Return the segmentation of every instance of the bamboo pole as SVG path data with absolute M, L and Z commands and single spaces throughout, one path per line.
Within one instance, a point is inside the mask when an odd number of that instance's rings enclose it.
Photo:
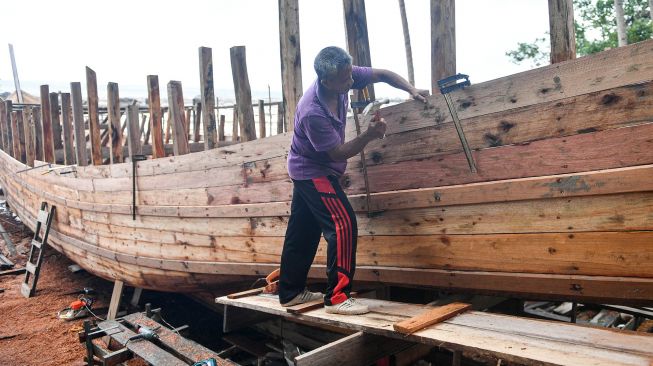
M 85 124 L 81 88 L 81 84 L 78 82 L 71 82 L 71 93 L 72 105 L 75 147 L 75 153 L 76 161 L 78 166 L 88 166 L 88 159 L 86 147 Z
M 87 91 L 89 122 L 89 137 L 91 144 L 91 160 L 93 165 L 102 165 L 102 159 L 99 118 L 98 109 L 98 95 L 96 73 L 88 67 L 86 67 Z
M 282 84 L 283 104 L 286 106 L 284 119 L 290 121 L 294 120 L 294 116 L 297 104 L 303 93 L 302 84 L 300 37 L 299 21 L 298 0 L 279 0 L 279 27 L 280 49 L 281 73 Z M 291 131 L 293 126 L 289 126 Z
M 186 133 L 186 125 L 184 111 L 184 103 L 182 85 L 180 81 L 170 81 L 167 86 L 168 92 L 169 112 L 171 115 L 170 121 L 172 126 L 173 145 L 174 156 L 183 155 L 189 153 L 188 135 Z
M 212 49 L 207 47 L 199 47 L 199 58 L 201 93 L 202 119 L 205 148 L 207 150 L 217 147 L 216 134 L 216 113 L 214 110 L 215 106 L 214 83 L 213 74 Z

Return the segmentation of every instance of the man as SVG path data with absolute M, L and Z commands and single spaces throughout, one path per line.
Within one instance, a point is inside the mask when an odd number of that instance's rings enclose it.
M 294 185 L 291 212 L 282 253 L 279 287 L 279 298 L 282 306 L 290 306 L 320 299 L 323 294 L 310 292 L 305 288 L 307 275 L 315 256 L 321 235 L 327 240 L 327 268 L 328 286 L 324 296 L 325 308 L 328 313 L 349 314 L 362 314 L 368 312 L 368 308 L 349 296 L 354 275 L 357 235 L 357 224 L 355 214 L 345 194 L 339 184 L 338 179 L 345 171 L 347 159 L 360 153 L 369 142 L 384 136 L 386 128 L 385 120 L 375 118 L 364 133 L 345 144 L 345 128 L 348 105 L 348 90 L 361 89 L 370 83 L 383 82 L 406 91 L 415 99 L 425 102 L 424 96 L 430 94 L 425 90 L 418 90 L 400 76 L 388 70 L 352 66 L 352 57 L 345 51 L 337 47 L 327 47 L 319 52 L 314 61 L 314 67 L 318 78 L 306 91 L 298 104 L 295 115 L 293 136 L 288 161 L 288 171 Z

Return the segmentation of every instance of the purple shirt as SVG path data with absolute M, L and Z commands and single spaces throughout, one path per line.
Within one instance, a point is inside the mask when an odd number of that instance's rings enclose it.
M 329 175 L 341 176 L 345 172 L 347 161 L 332 161 L 327 152 L 345 142 L 346 117 L 349 103 L 348 93 L 339 94 L 338 112 L 337 116 L 331 113 L 325 102 L 319 82 L 316 80 L 306 91 L 298 103 L 295 115 L 293 136 L 287 162 L 289 176 L 295 180 L 306 180 Z M 352 73 L 353 82 L 352 89 L 362 89 L 371 82 L 372 69 L 368 67 L 352 66 Z

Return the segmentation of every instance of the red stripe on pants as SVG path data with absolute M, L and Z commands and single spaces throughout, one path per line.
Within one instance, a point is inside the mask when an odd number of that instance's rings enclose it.
M 349 216 L 347 211 L 341 201 L 339 200 L 333 200 L 339 210 L 343 219 L 345 223 L 345 246 L 345 250 L 346 269 L 348 272 L 351 271 L 351 266 L 353 251 L 352 245 L 353 237 L 352 227 L 351 220 Z
M 342 290 L 344 288 L 349 284 L 349 280 L 346 275 L 338 271 L 338 282 L 334 290 L 330 300 L 332 305 L 335 305 L 344 302 L 347 298 L 346 294 L 343 293 Z
M 331 183 L 327 177 L 319 177 L 317 178 L 313 178 L 312 180 L 318 192 L 323 193 L 332 194 L 336 194 L 335 190 L 331 184 Z
M 334 207 L 331 206 L 332 202 L 331 204 L 330 199 L 322 196 L 322 200 L 331 215 L 333 221 L 335 225 L 336 230 L 337 246 L 337 266 L 343 269 L 342 260 L 342 236 L 343 234 L 342 225 L 338 215 Z

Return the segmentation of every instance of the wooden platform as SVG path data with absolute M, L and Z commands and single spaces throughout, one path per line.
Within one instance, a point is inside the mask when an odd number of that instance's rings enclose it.
M 334 326 L 397 339 L 486 355 L 491 354 L 503 360 L 517 362 L 529 365 L 592 365 L 601 366 L 632 365 L 653 366 L 653 335 L 593 328 L 571 324 L 471 311 L 407 336 L 393 330 L 393 324 L 428 311 L 429 306 L 368 299 L 358 299 L 370 307 L 371 313 L 358 316 L 347 316 L 328 314 L 321 308 L 301 314 L 290 314 L 278 304 L 278 299 L 270 296 L 253 296 L 238 299 L 217 298 L 216 302 L 224 305 L 249 309 L 306 322 Z

